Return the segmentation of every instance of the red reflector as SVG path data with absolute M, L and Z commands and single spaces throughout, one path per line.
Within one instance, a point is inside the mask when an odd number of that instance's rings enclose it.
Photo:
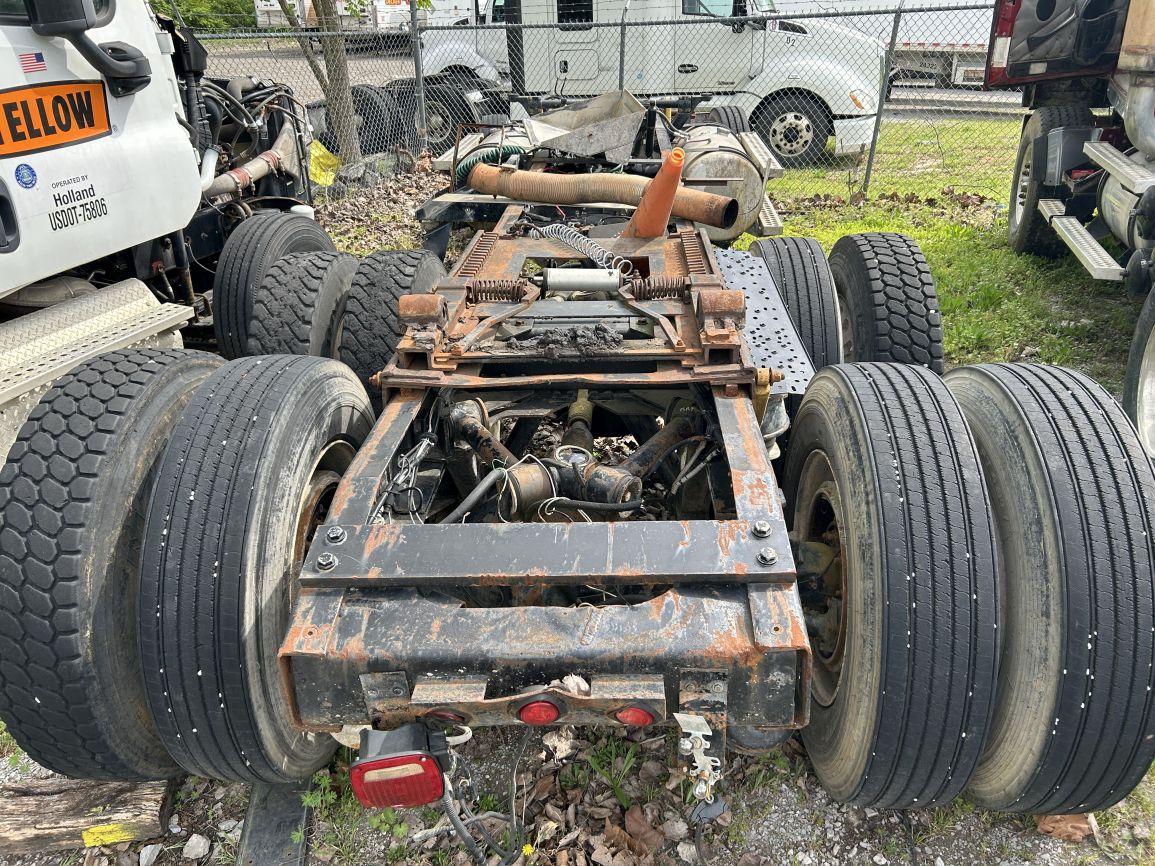
M 650 712 L 638 707 L 626 707 L 619 710 L 614 714 L 616 719 L 622 724 L 631 727 L 646 727 L 654 723 L 654 717 Z
M 355 795 L 364 806 L 372 808 L 398 807 L 407 808 L 422 806 L 438 801 L 444 793 L 444 782 L 441 770 L 434 758 L 426 753 L 411 753 L 356 761 L 350 768 L 350 782 Z
M 518 712 L 518 718 L 526 724 L 537 726 L 551 724 L 559 718 L 560 710 L 552 702 L 544 700 L 537 700 L 525 704 Z

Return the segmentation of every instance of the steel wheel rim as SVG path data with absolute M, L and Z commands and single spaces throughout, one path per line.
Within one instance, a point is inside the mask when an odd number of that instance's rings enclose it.
M 824 451 L 817 449 L 807 456 L 800 478 L 794 522 L 799 542 L 814 542 L 835 547 L 835 555 L 819 579 L 818 591 L 826 597 L 826 608 L 814 603 L 814 593 L 807 592 L 802 601 L 807 630 L 813 653 L 811 697 L 819 706 L 828 707 L 834 703 L 839 692 L 845 667 L 848 623 L 845 613 L 850 598 L 842 540 L 843 512 L 835 478 L 829 459 Z
M 805 152 L 812 144 L 815 137 L 813 124 L 807 116 L 797 111 L 791 111 L 779 115 L 772 123 L 770 127 L 770 135 L 771 143 L 778 152 L 788 156 L 797 156 Z
M 836 294 L 836 301 L 838 312 L 839 334 L 842 355 L 839 362 L 849 362 L 855 360 L 855 346 L 852 322 L 850 320 L 848 309 L 840 294 Z
M 448 112 L 442 104 L 435 102 L 427 102 L 427 115 L 428 139 L 432 142 L 442 142 L 450 136 L 452 124 Z
M 1027 148 L 1024 154 L 1016 185 L 1016 194 L 1012 202 L 1011 212 L 1009 218 L 1012 225 L 1017 225 L 1020 221 L 1025 210 L 1030 188 L 1033 161 L 1031 149 Z
M 1155 457 L 1155 328 L 1148 333 L 1144 348 L 1139 372 L 1136 399 L 1136 412 L 1135 423 L 1143 446 L 1149 456 Z
M 299 576 L 305 556 L 318 530 L 326 520 L 333 498 L 344 472 L 351 463 L 356 452 L 352 445 L 342 440 L 329 443 L 318 458 L 301 498 L 298 509 L 292 562 L 293 580 L 289 581 L 290 602 L 296 595 Z

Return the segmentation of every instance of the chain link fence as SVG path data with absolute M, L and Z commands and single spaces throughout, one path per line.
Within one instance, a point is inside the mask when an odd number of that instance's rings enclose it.
M 981 90 L 993 3 L 923 0 L 887 7 L 867 7 L 856 0 L 612 0 L 482 0 L 472 10 L 434 0 L 432 9 L 395 8 L 387 27 L 379 10 L 362 18 L 345 14 L 326 26 L 297 15 L 276 20 L 278 28 L 201 34 L 210 50 L 210 74 L 226 78 L 249 76 L 288 83 L 307 106 L 319 141 L 346 164 L 376 155 L 376 170 L 397 170 L 425 148 L 437 155 L 453 146 L 472 124 L 496 123 L 621 88 L 660 104 L 675 125 L 702 113 L 734 128 L 750 128 L 759 133 L 787 172 L 769 188 L 778 200 L 817 195 L 891 194 L 935 198 L 945 189 L 1006 199 L 1023 115 L 1019 93 Z

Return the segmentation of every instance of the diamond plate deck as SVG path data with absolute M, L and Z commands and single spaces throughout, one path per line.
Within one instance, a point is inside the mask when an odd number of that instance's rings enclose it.
M 746 294 L 747 303 L 745 335 L 753 363 L 757 366 L 774 368 L 781 371 L 785 377 L 780 387 L 785 393 L 802 394 L 814 374 L 813 366 L 799 338 L 771 275 L 763 261 L 745 252 L 715 248 L 715 254 L 721 276 L 728 287 L 741 290 Z

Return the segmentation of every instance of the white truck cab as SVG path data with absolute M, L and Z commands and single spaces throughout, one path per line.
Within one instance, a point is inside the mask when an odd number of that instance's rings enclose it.
M 137 49 L 148 63 L 148 81 L 137 90 L 118 96 L 106 77 L 69 40 L 39 35 L 34 31 L 22 0 L 0 0 L 0 297 L 20 287 L 188 225 L 201 199 L 198 157 L 182 124 L 184 113 L 170 55 L 173 51 L 172 38 L 159 30 L 144 4 L 129 4 L 113 16 L 112 0 L 98 0 L 96 27 L 87 33 L 94 45 L 118 43 Z
M 835 155 L 855 153 L 870 145 L 885 49 L 880 40 L 824 20 L 775 20 L 733 23 L 726 18 L 776 12 L 770 0 L 670 0 L 488 0 L 478 11 L 478 22 L 492 26 L 518 22 L 527 26 L 513 30 L 459 28 L 429 31 L 423 35 L 425 74 L 467 74 L 486 82 L 507 86 L 514 95 L 588 97 L 619 88 L 619 74 L 626 89 L 641 97 L 710 94 L 704 108 L 729 105 L 740 107 L 783 165 L 798 165 L 820 160 L 832 135 Z M 624 69 L 619 69 L 622 22 L 660 22 L 647 26 L 626 26 Z

